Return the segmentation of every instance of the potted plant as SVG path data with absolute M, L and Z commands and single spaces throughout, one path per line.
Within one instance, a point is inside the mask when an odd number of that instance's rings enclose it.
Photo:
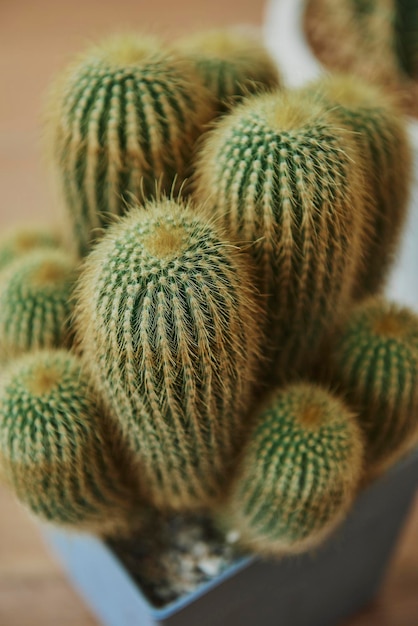
M 377 188 L 376 164 L 365 158 L 371 145 L 379 153 L 379 136 L 353 138 L 352 130 L 336 116 L 325 92 L 283 92 L 274 65 L 259 44 L 243 33 L 202 35 L 167 49 L 152 38 L 116 37 L 87 52 L 56 82 L 49 102 L 47 132 L 51 164 L 70 223 L 70 250 L 45 231 L 10 235 L 0 245 L 0 344 L 5 365 L 0 388 L 0 474 L 27 508 L 45 521 L 78 532 L 47 528 L 46 535 L 77 585 L 106 624 L 273 624 L 279 618 L 297 626 L 332 624 L 364 604 L 375 593 L 416 487 L 417 394 L 418 319 L 412 311 L 378 298 L 405 215 L 410 155 L 404 124 L 388 103 L 379 125 L 395 135 L 386 172 L 397 210 Z M 180 553 L 185 534 L 194 540 L 197 527 L 200 586 L 173 592 L 173 588 L 147 598 L 134 581 L 136 567 L 132 552 L 155 568 L 160 557 L 144 549 L 147 536 L 164 534 Z M 370 115 L 375 115 L 375 95 L 367 102 Z M 187 550 L 183 553 L 182 570 L 190 568 Z M 228 544 L 236 542 L 241 547 L 236 556 Z M 197 158 L 192 147 L 201 136 Z M 389 227 L 379 221 L 384 210 Z M 206 126 L 219 116 L 210 133 Z

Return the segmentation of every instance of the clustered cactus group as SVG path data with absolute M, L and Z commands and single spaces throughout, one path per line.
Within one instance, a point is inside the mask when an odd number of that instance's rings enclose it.
M 328 78 L 295 92 L 284 91 L 269 55 L 249 33 L 233 32 L 206 33 L 169 45 L 139 36 L 111 38 L 82 56 L 54 83 L 45 120 L 48 157 L 72 233 L 69 244 L 46 230 L 15 231 L 0 241 L 0 475 L 26 507 L 45 521 L 102 534 L 126 533 L 140 526 L 148 511 L 206 511 L 224 528 L 238 530 L 242 545 L 270 556 L 299 552 L 320 544 L 343 518 L 361 486 L 402 457 L 418 440 L 418 316 L 385 300 L 382 293 L 405 217 L 411 176 L 411 156 L 403 118 L 381 92 L 351 77 Z

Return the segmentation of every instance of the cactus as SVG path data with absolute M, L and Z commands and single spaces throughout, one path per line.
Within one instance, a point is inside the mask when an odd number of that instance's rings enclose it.
M 58 81 L 53 89 L 46 115 L 50 156 L 72 222 L 80 253 L 86 253 L 98 230 L 107 225 L 111 217 L 125 212 L 127 201 L 133 193 L 135 197 L 154 195 L 158 186 L 163 190 L 171 190 L 175 180 L 179 186 L 188 172 L 189 162 L 194 142 L 215 112 L 211 96 L 197 77 L 191 63 L 161 46 L 155 38 L 125 37 L 111 38 L 89 51 Z
M 209 211 L 222 223 L 229 234 L 239 241 L 251 243 L 250 250 L 258 267 L 262 292 L 269 296 L 268 336 L 279 375 L 307 366 L 315 357 L 325 333 L 329 333 L 339 314 L 348 303 L 362 255 L 361 245 L 365 223 L 363 212 L 363 183 L 356 162 L 356 149 L 349 131 L 341 128 L 321 106 L 312 102 L 312 98 L 296 93 L 274 93 L 253 97 L 222 119 L 203 145 L 196 171 L 196 199 L 206 202 Z
M 418 435 L 418 317 L 409 310 L 379 299 L 371 299 L 357 306 L 350 314 L 335 342 L 330 369 L 332 378 L 340 391 L 346 393 L 347 399 L 358 412 L 367 440 L 367 462 L 371 475 L 380 473 L 401 456 L 408 447 L 411 439 Z
M 224 511 L 221 515 L 222 522 L 240 533 L 240 540 L 243 545 L 266 555 L 276 555 L 301 552 L 315 547 L 328 536 L 348 511 L 358 487 L 362 472 L 364 446 L 361 431 L 352 414 L 340 400 L 319 387 L 304 383 L 294 385 L 279 391 L 259 418 L 256 427 L 243 451 Z
M 72 335 L 69 325 L 71 310 L 70 296 L 76 276 L 76 269 L 72 257 L 60 250 L 41 249 L 34 251 L 15 261 L 3 270 L 0 281 L 0 350 L 4 358 L 8 359 L 16 357 L 25 352 L 36 349 L 68 346 L 71 342 Z
M 366 84 L 363 80 L 348 76 L 333 76 L 312 84 L 305 93 L 321 99 L 353 135 L 364 163 L 364 179 L 368 189 L 366 200 L 367 204 L 367 214 L 370 224 L 368 239 L 363 248 L 364 262 L 357 280 L 355 296 L 360 300 L 367 296 L 374 295 L 383 289 L 387 275 L 396 252 L 406 215 L 412 171 L 412 156 L 409 144 L 405 122 L 390 101 L 379 88 Z
M 138 461 L 138 469 L 149 489 L 149 496 L 158 507 L 177 509 L 203 508 L 219 495 L 228 468 L 240 443 L 244 420 L 250 409 L 253 381 L 260 346 L 258 325 L 260 319 L 248 260 L 212 226 L 186 208 L 168 199 L 146 205 L 146 212 L 134 207 L 125 218 L 111 228 L 89 257 L 79 284 L 75 320 L 82 351 L 92 365 L 103 395 L 117 416 L 120 429 Z
M 237 30 L 213 30 L 192 35 L 177 42 L 177 49 L 195 63 L 196 68 L 204 83 L 211 93 L 215 96 L 221 111 L 249 94 L 279 86 L 279 78 L 278 71 L 274 62 L 268 53 L 254 35 Z
M 124 529 L 135 523 L 135 499 L 124 482 L 119 463 L 112 455 L 112 450 L 105 429 L 105 418 L 96 393 L 89 382 L 78 358 L 63 350 L 45 350 L 26 355 L 13 362 L 5 371 L 0 384 L 0 464 L 2 479 L 12 488 L 19 500 L 37 516 L 55 524 L 103 533 Z
M 22 226 L 13 229 L 2 235 L 0 242 L 0 271 L 15 260 L 39 248 L 44 248 L 55 249 L 59 247 L 60 243 L 58 236 L 50 230 L 36 226 L 30 227 Z
M 304 27 L 311 48 L 325 66 L 340 71 L 350 71 L 373 83 L 392 90 L 399 88 L 398 79 L 399 62 L 397 58 L 394 28 L 395 13 L 394 0 L 338 0 L 308 0 L 304 16 Z

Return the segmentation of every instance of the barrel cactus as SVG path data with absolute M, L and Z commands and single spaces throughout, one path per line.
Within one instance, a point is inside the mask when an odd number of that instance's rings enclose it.
M 273 357 L 280 373 L 287 373 L 305 366 L 315 358 L 324 335 L 330 332 L 339 314 L 347 305 L 361 261 L 365 225 L 364 206 L 364 186 L 351 131 L 346 130 L 320 105 L 303 93 L 275 93 L 252 97 L 219 122 L 203 144 L 196 172 L 196 199 L 206 202 L 207 210 L 222 223 L 229 235 L 246 244 L 257 265 L 261 291 L 269 296 L 268 335 Z
M 40 227 L 35 225 L 30 227 L 22 225 L 5 232 L 0 239 L 0 271 L 13 261 L 22 257 L 34 250 L 47 248 L 50 249 L 57 249 L 60 245 L 60 240 L 57 234 L 49 229 Z
M 249 94 L 279 86 L 279 79 L 277 67 L 267 51 L 253 34 L 240 30 L 224 29 L 207 31 L 186 37 L 176 43 L 176 48 L 194 63 L 197 71 L 208 89 L 215 97 L 221 110 L 226 108 Z
M 22 504 L 43 520 L 68 527 L 102 533 L 120 532 L 139 520 L 134 494 L 125 483 L 118 460 L 113 457 L 104 415 L 100 402 L 78 358 L 63 350 L 45 350 L 26 355 L 16 360 L 4 371 L 0 384 L 0 473 L 3 481 L 10 486 Z
M 339 390 L 346 393 L 347 399 L 358 412 L 367 440 L 367 461 L 371 475 L 381 472 L 401 456 L 418 434 L 418 317 L 410 310 L 379 299 L 371 299 L 358 306 L 348 317 L 335 343 L 330 370 L 335 384 Z
M 52 90 L 46 117 L 48 149 L 59 187 L 71 219 L 79 251 L 85 253 L 101 228 L 107 225 L 112 216 L 124 213 L 132 195 L 136 197 L 155 195 L 157 190 L 171 191 L 175 181 L 178 187 L 188 174 L 189 162 L 194 142 L 214 114 L 214 105 L 210 95 L 197 77 L 191 62 L 164 48 L 156 39 L 137 36 L 112 37 L 90 50 L 68 69 Z
M 9 359 L 31 350 L 43 348 L 63 347 L 70 345 L 72 338 L 69 322 L 72 308 L 70 299 L 77 272 L 74 259 L 62 250 L 39 249 L 35 250 L 10 264 L 0 275 L 0 352 L 3 358 Z
M 364 182 L 367 187 L 366 203 L 369 226 L 366 236 L 367 240 L 363 248 L 364 260 L 357 282 L 355 292 L 356 298 L 360 300 L 366 296 L 374 295 L 383 289 L 388 271 L 396 253 L 407 210 L 412 170 L 412 156 L 405 121 L 386 95 L 380 89 L 352 76 L 334 76 L 319 81 L 309 86 L 306 93 L 321 100 L 335 114 L 337 119 L 353 133 L 363 164 Z
M 145 210 L 134 208 L 114 226 L 90 254 L 80 280 L 75 318 L 80 344 L 85 357 L 92 366 L 103 394 L 116 417 L 123 436 L 136 457 L 151 499 L 158 507 L 191 509 L 203 507 L 219 495 L 227 470 L 241 441 L 243 423 L 251 405 L 253 381 L 260 349 L 259 322 L 260 318 L 248 259 L 212 225 L 174 201 L 162 200 L 147 205 Z
M 319 387 L 304 383 L 284 388 L 277 392 L 265 410 L 260 416 L 245 448 L 222 517 L 222 523 L 238 531 L 243 545 L 266 555 L 294 554 L 315 547 L 341 522 L 352 502 L 361 478 L 363 462 L 363 441 L 361 431 L 351 411 L 338 399 Z

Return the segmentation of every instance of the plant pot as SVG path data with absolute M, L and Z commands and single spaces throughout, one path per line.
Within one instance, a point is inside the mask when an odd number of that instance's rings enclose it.
M 105 626 L 278 626 L 335 626 L 342 619 L 354 613 L 372 599 L 378 590 L 399 534 L 412 503 L 418 482 L 418 452 L 415 452 L 362 492 L 345 522 L 327 542 L 313 553 L 274 561 L 267 561 L 252 557 L 240 560 L 212 582 L 162 609 L 153 607 L 106 544 L 95 538 L 67 534 L 61 531 L 48 529 L 45 533 L 46 539 L 60 558 L 72 581 Z
M 264 36 L 267 47 L 277 62 L 286 87 L 296 88 L 316 79 L 329 70 L 323 68 L 314 55 L 305 37 L 303 26 L 303 14 L 306 2 L 302 0 L 269 0 L 266 9 L 264 27 Z M 394 300 L 418 310 L 418 151 L 418 120 L 409 119 L 409 131 L 414 153 L 414 178 L 412 188 L 410 210 L 398 256 L 387 285 L 387 296 Z

